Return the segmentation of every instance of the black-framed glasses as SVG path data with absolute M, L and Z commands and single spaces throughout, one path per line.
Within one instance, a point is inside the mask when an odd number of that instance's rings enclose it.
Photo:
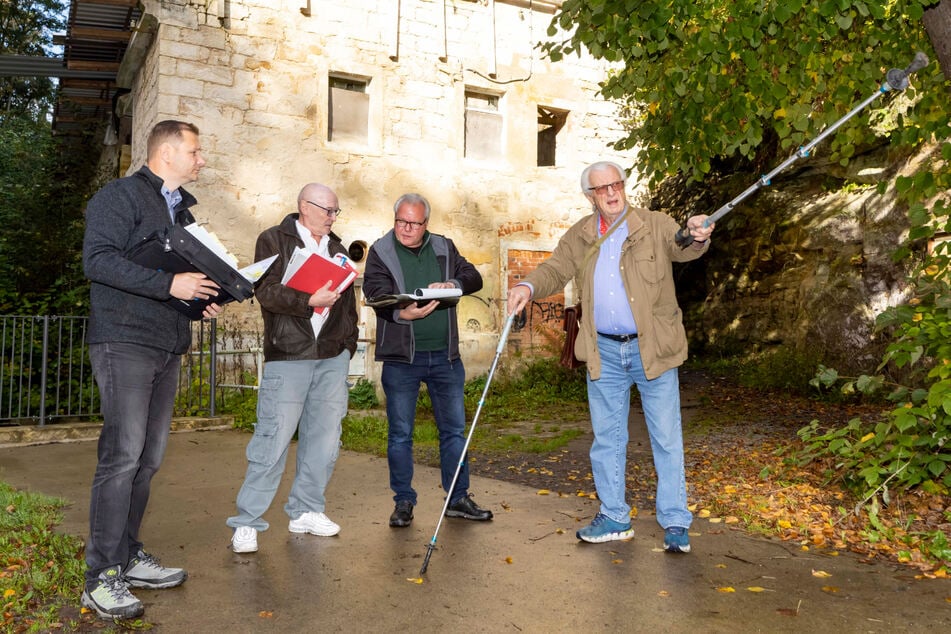
M 340 207 L 334 208 L 329 208 L 309 200 L 305 200 L 305 202 L 321 209 L 329 216 L 339 216 L 343 211 Z
M 598 194 L 606 194 L 609 188 L 615 191 L 622 191 L 624 186 L 624 180 L 620 180 L 614 182 L 602 185 L 594 186 L 588 188 L 588 192 L 594 192 Z
M 396 218 L 395 221 L 396 226 L 402 229 L 418 230 L 426 224 L 427 220 L 420 222 L 409 221 L 404 219 Z

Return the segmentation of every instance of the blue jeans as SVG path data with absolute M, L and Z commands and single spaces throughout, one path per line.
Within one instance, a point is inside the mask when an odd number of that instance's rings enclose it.
M 656 519 L 663 528 L 674 526 L 690 528 L 692 515 L 687 506 L 678 370 L 674 368 L 651 380 L 646 378 L 640 356 L 638 340 L 622 343 L 598 336 L 598 346 L 601 362 L 601 374 L 598 380 L 587 379 L 588 396 L 594 439 L 590 453 L 593 475 L 603 514 L 616 521 L 625 523 L 629 521 L 630 506 L 626 502 L 626 465 L 631 386 L 636 385 L 640 394 L 651 444 L 657 480 Z
M 89 535 L 86 546 L 86 585 L 91 588 L 104 569 L 116 565 L 126 568 L 129 560 L 143 546 L 139 539 L 139 530 L 149 498 L 151 479 L 160 467 L 166 449 L 181 363 L 179 355 L 131 343 L 90 344 L 91 364 L 100 393 L 103 424 L 98 443 L 98 460 L 91 491 Z
M 333 358 L 319 360 L 279 361 L 266 362 L 258 395 L 257 416 L 254 433 L 246 449 L 248 465 L 244 482 L 237 496 L 237 515 L 225 520 L 229 527 L 249 526 L 263 532 L 270 526 L 262 517 L 273 500 L 284 472 L 288 449 L 295 432 L 298 436 L 295 476 L 285 510 L 290 519 L 298 519 L 304 512 L 323 512 L 325 508 L 325 490 L 331 478 L 340 449 L 341 422 L 347 411 L 348 393 L 346 382 L 349 366 L 349 352 L 345 350 Z
M 409 500 L 415 505 L 417 500 L 416 491 L 412 488 L 413 468 L 413 433 L 417 403 L 421 383 L 425 381 L 432 404 L 439 440 L 442 488 L 449 492 L 465 444 L 464 367 L 461 360 L 449 361 L 447 350 L 429 352 L 417 352 L 412 363 L 384 362 L 381 379 L 385 395 L 388 420 L 388 438 L 387 453 L 390 475 L 390 486 L 394 493 L 394 501 Z M 454 488 L 450 495 L 450 502 L 454 503 L 468 494 L 469 481 L 468 464 L 465 460 L 462 465 Z

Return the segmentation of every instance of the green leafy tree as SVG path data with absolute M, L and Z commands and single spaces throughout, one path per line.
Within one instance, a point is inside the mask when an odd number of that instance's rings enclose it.
M 66 4 L 63 0 L 0 0 L 0 54 L 9 55 L 46 56 L 52 45 L 52 35 L 63 30 L 65 25 L 63 16 Z M 55 84 L 47 77 L 0 77 L 0 120 L 13 116 L 15 118 L 28 115 L 37 120 L 46 117 L 50 112 L 55 91 Z
M 807 143 L 883 85 L 887 69 L 906 67 L 917 50 L 947 60 L 951 30 L 943 27 L 950 8 L 933 0 L 895 0 L 888 3 L 852 0 L 698 0 L 691 2 L 640 0 L 565 0 L 549 29 L 549 36 L 567 35 L 542 46 L 553 60 L 582 50 L 618 65 L 601 87 L 603 96 L 628 106 L 628 134 L 616 142 L 617 149 L 636 149 L 639 171 L 655 184 L 672 175 L 701 183 L 716 172 L 734 169 L 763 170 Z M 872 392 L 887 385 L 885 368 L 902 368 L 907 385 L 891 385 L 895 407 L 882 421 L 853 421 L 842 429 L 825 429 L 817 421 L 800 433 L 807 444 L 803 460 L 827 460 L 831 472 L 858 490 L 870 493 L 921 486 L 944 491 L 951 489 L 951 259 L 948 243 L 935 240 L 951 232 L 948 201 L 951 184 L 951 120 L 948 107 L 948 84 L 938 64 L 931 64 L 912 77 L 912 87 L 894 98 L 886 92 L 862 117 L 854 117 L 817 149 L 842 164 L 870 148 L 890 145 L 894 157 L 916 156 L 914 172 L 897 178 L 894 184 L 911 224 L 907 243 L 894 254 L 897 259 L 910 258 L 914 269 L 911 300 L 880 315 L 876 326 L 892 339 L 877 373 L 844 380 L 833 369 L 821 368 L 815 385 L 838 385 L 846 392 Z
M 552 41 L 542 46 L 553 60 L 586 48 L 593 56 L 620 64 L 617 70 L 601 85 L 604 97 L 629 104 L 632 114 L 628 136 L 616 142 L 617 149 L 637 149 L 638 169 L 654 183 L 675 173 L 700 182 L 718 160 L 739 159 L 765 165 L 782 152 L 789 154 L 846 113 L 882 83 L 886 69 L 907 67 L 915 52 L 933 50 L 920 18 L 933 0 L 898 0 L 888 3 L 841 0 L 699 0 L 692 2 L 637 0 L 566 0 L 549 29 L 550 38 L 563 31 L 571 34 L 564 41 Z M 932 64 L 915 77 L 918 102 L 887 135 L 892 142 L 913 147 L 929 141 L 945 119 L 947 95 L 936 85 L 942 81 L 938 68 Z M 877 143 L 876 133 L 861 121 L 853 121 L 830 139 L 827 151 L 843 163 L 866 144 Z
M 86 312 L 86 286 L 81 269 L 82 212 L 85 195 L 96 161 L 89 156 L 96 151 L 81 143 L 66 148 L 52 136 L 50 114 L 57 87 L 49 78 L 26 78 L 4 77 L 0 79 L 0 227 L 0 313 L 39 313 L 81 314 Z M 60 0 L 0 0 L 0 54 L 44 56 L 52 48 L 52 33 L 64 30 L 65 3 Z

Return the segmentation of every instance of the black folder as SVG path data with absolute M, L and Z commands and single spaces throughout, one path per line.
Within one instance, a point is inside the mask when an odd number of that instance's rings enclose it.
M 229 302 L 246 300 L 253 296 L 254 284 L 203 244 L 182 226 L 176 224 L 156 232 L 126 253 L 129 259 L 145 267 L 175 274 L 185 272 L 201 272 L 220 286 L 218 294 L 208 299 L 183 300 L 173 297 L 164 302 L 193 320 L 201 320 L 206 307 L 211 303 L 222 305 Z

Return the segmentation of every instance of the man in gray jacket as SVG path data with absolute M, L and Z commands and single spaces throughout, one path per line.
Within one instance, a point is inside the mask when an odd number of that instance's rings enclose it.
M 406 527 L 411 524 L 417 495 L 412 486 L 413 470 L 413 433 L 417 403 L 421 383 L 425 382 L 431 400 L 438 433 L 442 485 L 450 501 L 446 516 L 479 521 L 492 520 L 492 512 L 478 507 L 468 492 L 469 480 L 468 465 L 464 461 L 453 489 L 452 482 L 465 443 L 464 368 L 460 354 L 455 302 L 431 301 L 422 306 L 413 303 L 403 307 L 377 308 L 375 360 L 383 362 L 381 381 L 386 398 L 388 425 L 387 454 L 395 506 L 389 521 L 390 527 Z M 458 251 L 450 239 L 427 231 L 430 209 L 428 201 L 420 194 L 404 194 L 394 204 L 394 228 L 371 246 L 366 263 L 363 291 L 368 298 L 410 292 L 417 288 L 460 289 L 463 295 L 474 293 L 482 288 L 482 276 Z
M 625 192 L 626 174 L 619 165 L 607 161 L 592 164 L 581 174 L 581 189 L 592 205 L 592 213 L 574 224 L 561 239 L 550 257 L 508 292 L 509 314 L 521 311 L 531 298 L 543 298 L 561 290 L 574 278 L 582 307 L 582 317 L 574 351 L 578 359 L 587 362 L 587 392 L 594 438 L 590 453 L 593 475 L 601 507 L 591 524 L 577 531 L 578 539 L 595 543 L 632 538 L 630 507 L 626 501 L 626 460 L 631 385 L 638 386 L 657 472 L 656 519 L 665 531 L 664 547 L 667 552 L 685 553 L 691 550 L 687 531 L 693 519 L 687 503 L 680 407 L 678 368 L 687 357 L 687 341 L 675 292 L 671 263 L 695 260 L 707 251 L 713 225 L 703 226 L 706 215 L 696 215 L 686 221 L 694 244 L 683 249 L 675 243 L 679 224 L 667 214 L 629 206 Z
M 191 344 L 191 321 L 166 303 L 171 297 L 188 301 L 215 298 L 218 285 L 199 272 L 173 274 L 144 267 L 127 258 L 128 251 L 155 232 L 175 223 L 189 224 L 195 221 L 189 210 L 197 201 L 181 186 L 196 180 L 203 165 L 197 127 L 182 121 L 162 121 L 153 127 L 147 140 L 147 163 L 133 175 L 107 183 L 87 204 L 83 254 L 84 272 L 91 281 L 91 303 L 89 327 L 90 358 L 101 397 L 103 424 L 98 446 L 98 462 L 92 486 L 89 535 L 86 546 L 87 572 L 81 603 L 106 619 L 139 617 L 145 608 L 130 591 L 128 587 L 165 588 L 181 585 L 188 576 L 183 569 L 165 567 L 143 549 L 138 532 L 147 506 L 152 478 L 161 465 L 167 443 L 182 355 Z M 221 308 L 212 302 L 203 313 L 207 319 L 216 316 Z

